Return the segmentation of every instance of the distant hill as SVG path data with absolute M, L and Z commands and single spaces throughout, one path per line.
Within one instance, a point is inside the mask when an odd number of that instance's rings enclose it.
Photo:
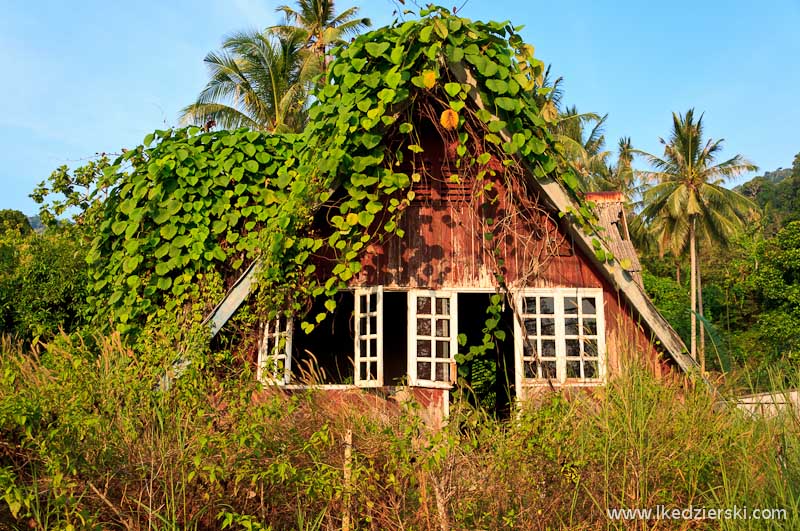
M 800 152 L 795 156 L 792 168 L 780 168 L 776 170 L 767 172 L 735 188 L 735 190 L 755 201 L 762 209 L 767 217 L 767 222 L 771 229 L 776 230 L 791 221 L 800 220 Z
M 41 221 L 39 216 L 37 215 L 35 216 L 27 216 L 29 222 L 33 230 L 39 232 L 44 229 L 44 226 Z

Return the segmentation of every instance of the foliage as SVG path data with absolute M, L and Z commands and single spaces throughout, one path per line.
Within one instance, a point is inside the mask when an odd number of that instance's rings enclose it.
M 772 239 L 765 242 L 760 266 L 753 279 L 753 283 L 763 302 L 764 312 L 758 317 L 758 326 L 762 339 L 774 349 L 771 357 L 776 358 L 784 356 L 796 363 L 800 363 L 800 340 L 794 332 L 800 327 L 800 220 L 788 224 Z
M 739 192 L 755 201 L 763 211 L 768 220 L 767 226 L 768 236 L 773 234 L 789 222 L 800 220 L 800 152 L 795 157 L 793 167 L 766 173 L 762 176 L 758 176 L 736 188 Z
M 232 129 L 243 127 L 280 133 L 301 131 L 305 125 L 310 92 L 317 83 L 315 79 L 323 80 L 327 64 L 327 52 L 332 45 L 343 43 L 342 37 L 351 36 L 370 25 L 369 20 L 356 18 L 358 8 L 350 8 L 337 15 L 333 0 L 299 0 L 297 10 L 284 6 L 277 8 L 285 17 L 285 23 L 262 31 L 239 32 L 225 39 L 220 51 L 209 53 L 205 59 L 211 78 L 194 103 L 182 109 L 182 117 L 185 122 L 209 128 L 214 125 Z
M 24 236 L 28 235 L 33 230 L 29 220 L 20 210 L 4 209 L 0 211 L 0 235 L 4 235 L 12 231 L 17 234 Z
M 145 144 L 127 152 L 107 169 L 105 179 L 115 184 L 103 205 L 104 215 L 87 260 L 93 267 L 93 302 L 101 319 L 112 313 L 125 330 L 143 316 L 157 310 L 166 297 L 172 297 L 171 305 L 177 304 L 184 295 L 197 295 L 196 276 L 217 267 L 238 270 L 245 259 L 253 259 L 260 246 L 258 230 L 269 223 L 269 230 L 280 231 L 277 225 L 289 221 L 276 215 L 284 208 L 286 195 L 305 198 L 303 185 L 294 183 L 292 150 L 293 136 L 269 136 L 256 132 L 201 132 L 197 127 L 180 130 L 158 131 L 145 139 Z
M 372 25 L 369 19 L 357 17 L 359 8 L 351 7 L 337 14 L 334 0 L 297 0 L 297 9 L 284 5 L 276 9 L 285 15 L 285 23 L 270 29 L 280 34 L 295 33 L 301 35 L 307 46 L 318 59 L 320 71 L 325 72 L 328 52 L 332 46 L 345 44 L 347 38 L 354 37 L 361 31 Z
M 142 342 L 130 349 L 115 333 L 90 346 L 62 337 L 32 353 L 5 340 L 0 358 L 0 439 L 5 443 L 0 458 L 0 525 L 63 529 L 153 528 L 162 529 L 211 529 L 235 526 L 252 529 L 341 528 L 345 516 L 353 529 L 594 529 L 610 525 L 605 509 L 655 506 L 758 507 L 787 509 L 787 519 L 774 521 L 775 528 L 797 526 L 800 459 L 797 418 L 788 415 L 767 419 L 743 415 L 735 409 L 712 407 L 714 398 L 703 389 L 692 390 L 652 379 L 642 368 L 626 367 L 597 396 L 548 394 L 521 410 L 513 423 L 496 421 L 463 403 L 454 404 L 450 424 L 438 429 L 426 425 L 413 401 L 388 406 L 360 393 L 335 395 L 311 391 L 289 395 L 276 390 L 257 390 L 251 374 L 222 370 L 197 335 L 197 317 L 176 312 L 152 324 Z M 153 388 L 176 347 L 198 362 L 168 393 Z M 733 523 L 714 521 L 694 521 L 691 526 L 708 530 Z
M 0 306 L 2 314 L 2 333 L 16 334 L 21 339 L 50 338 L 60 330 L 75 331 L 86 318 L 86 299 L 88 284 L 87 265 L 85 261 L 87 247 L 76 227 L 67 225 L 57 229 L 51 229 L 41 234 L 30 234 L 26 236 L 0 236 Z
M 71 172 L 67 166 L 62 166 L 53 172 L 46 181 L 40 183 L 30 196 L 40 207 L 39 216 L 42 224 L 49 227 L 56 227 L 61 223 L 60 216 L 72 213 L 72 220 L 78 225 L 86 228 L 87 233 L 91 234 L 101 220 L 102 210 L 102 203 L 110 184 L 102 178 L 109 165 L 109 155 L 103 154 Z
M 278 36 L 265 32 L 242 32 L 229 37 L 223 43 L 221 52 L 209 52 L 205 59 L 211 78 L 199 95 L 196 101 L 182 110 L 182 118 L 185 122 L 211 126 L 215 124 L 225 128 L 248 127 L 257 130 L 280 132 L 296 132 L 301 130 L 305 122 L 306 101 L 312 77 L 320 71 L 313 58 L 304 48 L 303 34 L 288 33 Z
M 687 343 L 690 336 L 690 302 L 686 286 L 681 285 L 671 278 L 655 275 L 644 269 L 642 273 L 645 289 L 648 296 L 659 311 L 681 337 Z
M 643 177 L 655 183 L 644 194 L 645 207 L 643 214 L 652 225 L 661 249 L 679 256 L 688 245 L 692 219 L 696 222 L 698 232 L 712 241 L 724 243 L 740 229 L 751 211 L 757 209 L 756 205 L 739 194 L 721 186 L 729 179 L 757 168 L 739 154 L 718 164 L 714 164 L 722 148 L 722 140 L 708 139 L 704 145 L 702 116 L 696 120 L 692 108 L 684 115 L 673 114 L 673 128 L 669 140 L 660 139 L 665 149 L 663 158 L 643 153 L 655 170 L 639 172 Z
M 505 166 L 517 164 L 516 155 L 539 177 L 554 175 L 558 147 L 547 132 L 547 123 L 529 94 L 542 83 L 543 66 L 509 24 L 471 22 L 438 8 L 424 12 L 425 18 L 393 25 L 361 36 L 345 48 L 335 49 L 329 83 L 318 92 L 306 131 L 295 138 L 242 131 L 213 133 L 196 129 L 157 132 L 141 146 L 126 153 L 107 170 L 107 182 L 115 185 L 105 203 L 104 218 L 89 258 L 95 269 L 95 307 L 112 309 L 124 329 L 158 307 L 165 294 L 179 297 L 192 290 L 194 275 L 216 265 L 237 269 L 243 259 L 262 258 L 261 283 L 268 310 L 301 314 L 315 296 L 326 295 L 328 312 L 335 306 L 333 295 L 360 270 L 359 256 L 371 241 L 402 232 L 396 222 L 403 209 L 414 197 L 409 189 L 421 166 L 412 175 L 394 170 L 396 164 L 423 151 L 411 117 L 418 106 L 433 105 L 458 117 L 453 134 L 460 169 L 475 168 L 475 178 L 489 191 L 494 171 L 488 163 L 493 155 Z M 593 217 L 577 195 L 578 182 L 569 171 L 559 176 L 580 206 L 571 216 L 588 227 Z M 490 110 L 475 108 L 469 97 L 476 89 L 456 78 L 456 65 L 463 60 L 481 88 L 481 101 Z M 329 278 L 313 275 L 312 252 L 336 259 Z M 330 233 L 317 235 L 312 229 L 313 215 L 328 201 Z M 326 316 L 322 313 L 303 325 L 307 331 Z M 472 123 L 482 124 L 476 137 L 466 133 Z M 478 200 L 489 205 L 493 196 L 481 194 Z

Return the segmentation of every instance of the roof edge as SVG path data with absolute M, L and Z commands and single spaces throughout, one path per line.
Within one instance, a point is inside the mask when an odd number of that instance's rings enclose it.
M 686 347 L 677 333 L 658 311 L 639 285 L 623 269 L 596 258 L 592 241 L 582 229 L 574 224 L 568 223 L 566 227 L 588 259 L 599 269 L 605 279 L 623 295 L 627 301 L 645 322 L 671 356 L 685 373 L 700 372 L 700 365 L 686 353 Z M 566 213 L 569 209 L 577 206 L 560 183 L 549 177 L 533 179 L 553 208 L 560 212 Z M 478 107 L 492 113 L 493 117 L 497 118 L 491 110 L 487 109 L 480 95 L 476 79 L 462 62 L 448 62 L 449 68 L 458 81 L 472 86 L 469 95 Z M 512 138 L 507 129 L 503 128 L 499 133 L 505 141 L 510 142 Z M 520 162 L 533 174 L 526 160 L 517 157 Z M 600 237 L 602 249 L 608 251 L 606 244 Z M 710 386 L 709 382 L 701 375 L 704 382 Z

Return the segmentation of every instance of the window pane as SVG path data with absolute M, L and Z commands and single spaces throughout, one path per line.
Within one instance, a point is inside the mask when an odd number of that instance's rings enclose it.
M 533 314 L 537 314 L 536 297 L 525 297 L 523 300 L 523 313 Z
M 436 376 L 435 380 L 445 382 L 449 381 L 449 363 L 435 363 L 436 371 Z
M 588 335 L 597 335 L 597 328 L 596 319 L 592 318 L 583 318 L 583 334 Z
M 583 361 L 584 377 L 586 378 L 598 378 L 597 361 Z
M 361 357 L 367 357 L 369 354 L 367 343 L 369 343 L 365 340 L 360 340 L 360 353 Z
M 534 336 L 538 335 L 536 323 L 536 319 L 535 318 L 533 319 L 526 319 L 524 323 L 525 323 L 526 334 Z
M 542 357 L 555 357 L 556 353 L 555 340 L 542 340 Z
M 556 361 L 543 361 L 541 365 L 542 369 L 542 378 L 549 378 L 554 379 L 556 376 Z
M 436 337 L 449 337 L 450 335 L 449 319 L 436 319 Z
M 371 294 L 369 297 L 369 312 L 373 312 L 377 311 L 377 303 L 378 295 L 376 294 Z
M 580 343 L 578 339 L 566 339 L 566 357 L 580 357 Z
M 431 314 L 431 297 L 417 297 L 417 314 Z
M 436 341 L 436 357 L 439 358 L 445 358 L 445 359 L 450 357 L 450 345 L 449 341 Z
M 369 322 L 370 326 L 369 331 L 370 334 L 376 334 L 378 329 L 377 328 L 377 316 L 373 316 L 369 318 Z
M 362 313 L 368 311 L 368 299 L 367 295 L 360 295 L 360 308 Z
M 554 314 L 554 298 L 550 297 L 540 297 L 540 307 L 539 314 Z
M 436 298 L 436 315 L 450 315 L 450 298 Z
M 541 318 L 541 336 L 555 336 L 555 322 L 553 318 Z
M 360 379 L 363 381 L 368 380 L 367 367 L 368 364 L 364 363 L 360 363 L 359 365 L 360 369 Z
M 565 318 L 565 335 L 578 335 L 578 318 Z
M 360 320 L 360 335 L 364 335 L 368 333 L 367 326 L 367 318 L 365 317 L 361 317 Z
M 378 340 L 375 338 L 369 340 L 370 346 L 370 357 L 373 358 L 377 359 L 378 355 Z
M 581 378 L 580 369 L 581 362 L 578 360 L 575 361 L 567 361 L 566 365 L 567 375 L 566 373 L 567 378 Z
M 430 336 L 432 331 L 431 330 L 431 322 L 430 318 L 417 318 L 417 334 L 424 336 Z
M 526 361 L 524 364 L 524 378 L 538 378 L 536 367 L 536 363 L 531 361 Z
M 577 297 L 566 297 L 564 300 L 564 310 L 565 314 L 578 314 L 578 304 Z
M 535 340 L 533 341 L 524 341 L 523 346 L 523 357 L 527 358 L 531 358 L 536 355 L 535 348 Z
M 369 364 L 370 370 L 369 379 L 372 380 L 377 380 L 377 362 L 372 362 L 370 363 Z
M 596 313 L 596 303 L 594 298 L 582 298 L 582 314 L 590 314 L 592 315 Z
M 417 362 L 417 378 L 424 380 L 431 380 L 431 364 L 428 362 Z
M 597 357 L 598 355 L 597 341 L 594 339 L 587 339 L 583 341 L 584 355 L 586 357 Z
M 420 357 L 427 358 L 431 357 L 431 342 L 428 340 L 417 340 L 417 356 Z

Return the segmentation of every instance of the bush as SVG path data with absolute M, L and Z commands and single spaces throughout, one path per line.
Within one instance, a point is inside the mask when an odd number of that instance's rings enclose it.
M 46 340 L 58 333 L 59 329 L 69 332 L 76 330 L 85 320 L 88 277 L 86 260 L 86 245 L 75 227 L 66 225 L 42 234 L 30 234 L 26 236 L 8 234 L 0 239 L 0 310 L 2 318 L 2 332 L 14 334 L 23 339 L 41 338 Z

